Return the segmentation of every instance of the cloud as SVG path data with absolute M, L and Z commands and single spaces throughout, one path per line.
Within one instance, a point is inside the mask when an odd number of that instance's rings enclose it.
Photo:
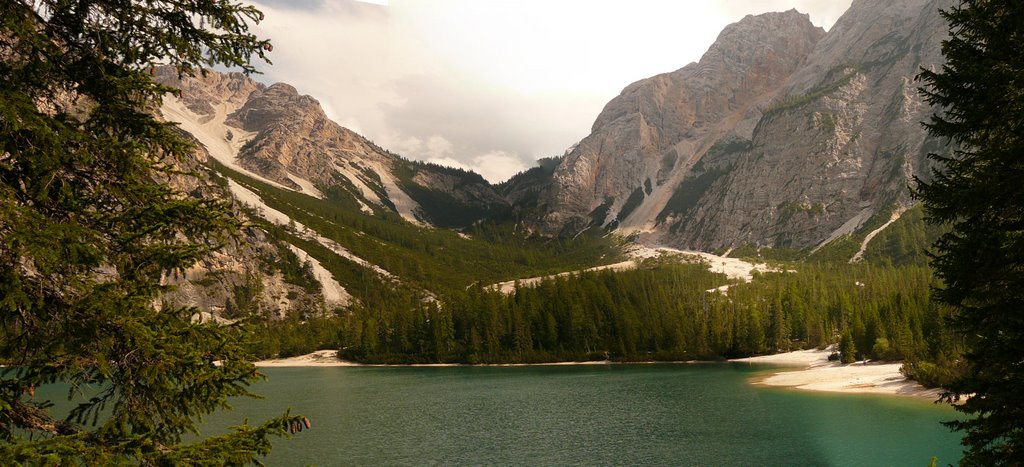
M 401 155 L 418 160 L 446 161 L 479 171 L 492 181 L 533 165 L 533 160 L 558 154 L 588 134 L 591 125 L 605 104 L 631 82 L 679 68 L 700 58 L 724 26 L 747 14 L 795 7 L 811 14 L 812 21 L 829 26 L 847 5 L 833 0 L 745 0 L 715 1 L 637 0 L 609 1 L 587 0 L 399 0 L 367 2 L 344 0 L 303 1 L 254 0 L 267 16 L 256 32 L 274 42 L 273 66 L 263 68 L 265 82 L 283 81 L 318 99 L 332 119 Z
M 456 82 L 434 75 L 419 75 L 400 80 L 394 87 L 396 94 L 407 97 L 399 104 L 381 104 L 382 124 L 397 131 L 393 136 L 384 136 L 381 142 L 386 145 L 400 145 L 408 136 L 423 141 L 442 135 L 450 144 L 448 157 L 462 160 L 497 151 L 531 161 L 538 158 L 561 154 L 565 148 L 587 134 L 592 120 L 606 102 L 604 97 L 567 94 L 557 95 L 531 95 L 508 89 L 500 90 L 490 89 L 487 84 L 467 80 Z M 409 157 L 438 157 L 424 147 L 417 152 L 409 153 Z
M 448 157 L 427 159 L 427 162 L 459 168 L 476 172 L 492 183 L 499 183 L 505 180 L 529 167 L 521 157 L 501 151 L 495 151 L 475 156 L 469 161 L 458 160 Z

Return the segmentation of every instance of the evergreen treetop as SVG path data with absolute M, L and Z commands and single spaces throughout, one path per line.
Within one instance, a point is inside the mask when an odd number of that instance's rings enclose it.
M 1024 3 L 1014 0 L 964 0 L 941 14 L 950 24 L 950 36 L 941 47 L 947 62 L 938 70 L 924 70 L 920 75 L 926 100 L 940 110 L 925 124 L 930 134 L 945 139 L 954 149 L 950 154 L 930 156 L 940 164 L 930 181 L 917 180 L 917 193 L 923 201 L 930 221 L 949 225 L 953 229 L 938 239 L 932 264 L 944 284 L 934 295 L 957 310 L 951 324 L 966 340 L 966 373 L 945 387 L 945 400 L 964 402 L 955 408 L 973 417 L 948 424 L 967 433 L 963 443 L 969 448 L 962 462 L 966 465 L 1016 465 L 1024 455 L 1024 337 L 1024 211 L 1024 57 Z
M 170 88 L 154 83 L 149 74 L 156 63 L 167 63 L 186 75 L 217 63 L 251 72 L 250 57 L 264 58 L 270 44 L 247 31 L 263 15 L 254 8 L 229 1 L 189 2 L 153 0 L 4 0 L 0 5 L 0 196 L 0 360 L 5 366 L 0 374 L 0 464 L 233 464 L 249 462 L 269 450 L 268 436 L 282 434 L 287 415 L 261 425 L 238 427 L 233 433 L 184 445 L 181 436 L 196 432 L 199 417 L 227 406 L 228 397 L 248 395 L 247 386 L 260 376 L 247 360 L 235 329 L 189 322 L 193 310 L 159 304 L 163 273 L 187 268 L 221 244 L 236 225 L 223 203 L 186 196 L 168 183 L 195 147 L 177 134 L 174 125 L 157 121 L 152 114 Z M 70 384 L 73 391 L 86 384 L 100 389 L 97 394 L 75 407 L 67 418 L 54 416 L 46 402 L 33 399 L 35 387 L 60 381 Z

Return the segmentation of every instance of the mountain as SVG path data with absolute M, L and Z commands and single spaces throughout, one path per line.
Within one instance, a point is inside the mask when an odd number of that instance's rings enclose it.
M 321 314 L 335 307 L 346 307 L 352 304 L 352 298 L 322 265 L 304 251 L 251 224 L 256 216 L 247 205 L 233 196 L 226 180 L 214 172 L 207 171 L 209 152 L 199 144 L 194 159 L 181 160 L 179 169 L 194 176 L 174 176 L 168 181 L 172 186 L 192 197 L 227 201 L 233 215 L 244 227 L 219 250 L 208 255 L 193 266 L 183 271 L 177 271 L 165 276 L 164 283 L 173 287 L 160 298 L 169 302 L 198 307 L 203 313 L 196 317 L 201 319 L 230 320 L 250 314 L 279 318 L 291 315 L 304 316 Z
M 555 168 L 551 184 L 538 197 L 534 227 L 548 235 L 571 234 L 594 226 L 637 237 L 643 242 L 709 251 L 750 245 L 810 249 L 853 234 L 866 237 L 866 230 L 886 223 L 911 204 L 908 187 L 912 176 L 928 174 L 927 152 L 942 148 L 919 125 L 933 111 L 918 97 L 914 77 L 920 68 L 941 64 L 940 44 L 947 30 L 937 11 L 950 0 L 857 0 L 826 34 L 795 11 L 749 16 L 726 28 L 698 63 L 628 85 L 597 117 L 591 133 Z
M 907 187 L 913 175 L 928 175 L 927 152 L 941 149 L 918 124 L 932 112 L 917 95 L 914 77 L 920 67 L 938 64 L 945 27 L 936 10 L 952 0 L 856 1 L 827 33 L 796 11 L 749 16 L 725 28 L 698 63 L 630 84 L 600 112 L 590 134 L 562 156 L 540 160 L 538 166 L 494 187 L 473 172 L 406 160 L 330 120 L 315 99 L 284 83 L 265 85 L 240 74 L 210 72 L 198 77 L 180 77 L 169 68 L 157 68 L 156 79 L 183 91 L 165 101 L 160 113 L 200 143 L 190 170 L 202 174 L 206 182 L 181 187 L 192 195 L 228 200 L 246 225 L 240 241 L 179 277 L 167 278 L 178 290 L 169 296 L 227 318 L 240 309 L 276 316 L 355 307 L 417 307 L 465 287 L 588 267 L 621 259 L 613 238 L 601 238 L 608 230 L 644 243 L 707 251 L 772 247 L 827 254 L 843 260 L 880 257 L 866 246 L 876 236 L 908 263 L 907 245 L 919 243 L 919 222 L 897 224 L 900 235 L 880 234 L 912 204 Z
M 197 176 L 174 176 L 170 183 L 188 196 L 226 201 L 243 227 L 225 248 L 186 271 L 167 276 L 166 283 L 174 288 L 161 299 L 199 307 L 205 319 L 224 320 L 251 314 L 278 319 L 332 316 L 338 309 L 385 311 L 414 309 L 436 301 L 438 297 L 472 286 L 581 268 L 618 258 L 617 239 L 588 236 L 554 243 L 545 238 L 532 238 L 508 222 L 513 209 L 500 188 L 489 185 L 480 175 L 466 171 L 403 159 L 328 119 L 315 99 L 300 94 L 290 85 L 279 83 L 268 86 L 240 74 L 211 72 L 195 77 L 180 77 L 168 67 L 154 70 L 158 81 L 181 90 L 180 95 L 166 97 L 160 110 L 161 118 L 177 124 L 182 133 L 198 144 L 193 158 L 181 162 L 180 170 Z
M 331 121 L 314 98 L 299 94 L 294 87 L 282 82 L 267 86 L 241 74 L 208 72 L 204 76 L 180 78 L 173 69 L 157 68 L 157 80 L 182 90 L 181 99 L 169 97 L 161 110 L 167 118 L 180 123 L 182 128 L 197 138 L 220 163 L 276 186 L 313 196 L 351 204 L 365 212 L 390 211 L 413 223 L 421 225 L 460 228 L 484 218 L 499 216 L 509 210 L 507 203 L 477 174 L 407 160 L 385 150 L 358 134 Z

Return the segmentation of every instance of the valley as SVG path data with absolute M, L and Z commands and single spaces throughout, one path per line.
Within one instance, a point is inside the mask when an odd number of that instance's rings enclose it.
M 13 0 L 0 5 L 0 370 L 0 465 L 194 465 L 297 464 L 590 465 L 927 465 L 1014 465 L 1022 452 L 1020 295 L 1024 257 L 1020 120 L 1024 9 L 1012 1 L 878 0 L 795 2 L 716 2 L 415 2 L 370 0 L 201 2 Z M 272 437 L 297 438 L 272 450 Z
M 636 361 L 734 358 L 835 344 L 848 332 L 857 346 L 856 357 L 944 362 L 954 358 L 959 345 L 935 325 L 944 311 L 928 302 L 930 278 L 922 251 L 936 237 L 914 213 L 906 186 L 912 176 L 928 171 L 915 154 L 931 144 L 912 124 L 930 111 L 904 88 L 913 71 L 937 60 L 935 0 L 890 9 L 866 0 L 855 5 L 829 32 L 811 26 L 806 16 L 794 11 L 747 17 L 726 29 L 699 63 L 631 85 L 598 116 L 592 134 L 565 155 L 495 186 L 473 173 L 404 159 L 329 120 L 316 100 L 285 84 L 264 85 L 239 74 L 216 73 L 183 79 L 161 69 L 157 77 L 184 92 L 165 101 L 161 114 L 197 139 L 210 157 L 200 162 L 256 229 L 309 265 L 294 280 L 315 285 L 312 307 L 285 312 L 272 302 L 230 304 L 265 318 L 255 331 L 255 356 L 283 358 L 336 349 L 342 358 L 365 363 L 500 363 L 603 360 Z M 225 293 L 236 301 L 265 294 L 261 274 L 249 274 L 242 294 L 238 285 Z M 893 49 L 885 28 L 904 24 L 914 17 L 913 29 L 898 32 L 926 46 Z M 739 48 L 751 54 L 740 58 L 722 52 Z M 894 127 L 900 121 L 901 135 L 880 132 Z

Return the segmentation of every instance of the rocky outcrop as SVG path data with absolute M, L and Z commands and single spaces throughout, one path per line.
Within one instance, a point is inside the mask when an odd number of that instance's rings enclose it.
M 812 25 L 806 15 L 793 11 L 750 16 L 726 28 L 700 61 L 678 70 L 633 83 L 607 105 L 597 119 L 589 136 L 581 141 L 556 170 L 551 187 L 541 197 L 548 210 L 539 227 L 546 233 L 572 232 L 594 225 L 618 224 L 622 227 L 641 225 L 654 217 L 650 212 L 659 199 L 664 202 L 680 179 L 717 140 L 730 136 L 748 139 L 761 113 L 757 105 L 769 98 L 802 63 L 824 34 L 823 30 Z
M 544 214 L 534 223 L 546 234 L 570 233 L 596 225 L 626 234 L 637 233 L 643 242 L 706 250 L 749 244 L 806 249 L 859 229 L 876 216 L 887 216 L 895 207 L 909 202 L 907 186 L 912 175 L 927 173 L 925 154 L 941 146 L 928 139 L 919 123 L 932 111 L 919 98 L 914 78 L 920 67 L 941 64 L 940 44 L 947 28 L 936 11 L 951 0 L 857 0 L 827 34 L 811 25 L 806 16 L 793 11 L 750 16 L 726 28 L 699 63 L 632 84 L 607 105 L 595 122 L 592 133 L 556 169 L 551 186 L 540 195 Z
M 155 68 L 155 81 L 181 90 L 180 100 L 189 109 L 201 118 L 213 119 L 223 105 L 231 109 L 241 107 L 254 92 L 264 89 L 264 85 L 252 80 L 242 73 L 219 73 L 209 71 L 197 77 L 192 77 L 179 75 L 173 67 L 162 66 Z
M 344 183 L 352 183 L 347 177 L 357 177 L 356 183 L 365 184 L 375 193 L 364 196 L 361 191 L 352 194 L 383 207 L 380 197 L 389 198 L 382 183 L 376 180 L 382 171 L 389 172 L 396 158 L 386 153 L 361 136 L 331 121 L 323 111 L 318 101 L 307 95 L 300 95 L 293 86 L 277 83 L 252 94 L 245 104 L 227 118 L 226 123 L 239 128 L 254 135 L 241 149 L 238 159 L 243 167 L 301 192 L 306 181 L 310 182 L 315 190 L 306 185 L 305 190 L 311 194 Z M 374 172 L 377 176 L 368 175 L 363 172 Z
M 169 68 L 159 68 L 157 79 L 182 90 L 180 99 L 167 99 L 162 110 L 169 120 L 180 122 L 183 129 L 197 136 L 210 151 L 210 155 L 226 166 L 282 187 L 317 197 L 328 195 L 356 205 L 369 215 L 382 210 L 395 211 L 410 222 L 448 227 L 463 227 L 485 218 L 504 215 L 509 204 L 478 175 L 406 160 L 379 147 L 360 135 L 329 120 L 317 100 L 307 95 L 302 95 L 292 86 L 282 83 L 265 86 L 237 73 L 227 74 L 208 72 L 203 76 L 180 78 Z M 453 208 L 463 211 L 456 216 L 452 215 Z
M 942 61 L 940 46 L 947 28 L 936 11 L 948 1 L 912 0 L 897 2 L 858 0 L 837 23 L 808 58 L 806 65 L 793 75 L 781 93 L 766 108 L 748 148 L 737 154 L 733 166 L 712 186 L 690 212 L 673 212 L 664 223 L 677 233 L 660 236 L 670 244 L 708 248 L 744 244 L 807 248 L 858 230 L 876 216 L 888 217 L 890 212 L 910 203 L 908 186 L 913 175 L 928 173 L 926 153 L 941 146 L 928 138 L 921 124 L 933 111 L 920 99 L 914 77 L 922 66 L 935 66 Z
M 346 297 L 325 297 L 324 291 L 310 266 L 305 264 L 286 243 L 274 240 L 258 228 L 247 225 L 226 241 L 224 247 L 206 256 L 194 265 L 182 271 L 176 271 L 164 276 L 163 284 L 170 287 L 161 295 L 160 300 L 175 305 L 196 307 L 207 316 L 220 320 L 229 320 L 250 314 L 279 318 L 289 314 L 314 315 L 323 313 L 332 308 L 348 306 L 351 301 Z M 203 168 L 210 155 L 203 146 L 198 145 L 193 158 L 176 161 L 180 170 L 164 180 L 180 192 L 197 199 L 215 199 L 229 201 L 232 215 L 243 225 L 251 224 L 248 209 L 233 198 L 230 191 L 217 181 L 217 177 Z

